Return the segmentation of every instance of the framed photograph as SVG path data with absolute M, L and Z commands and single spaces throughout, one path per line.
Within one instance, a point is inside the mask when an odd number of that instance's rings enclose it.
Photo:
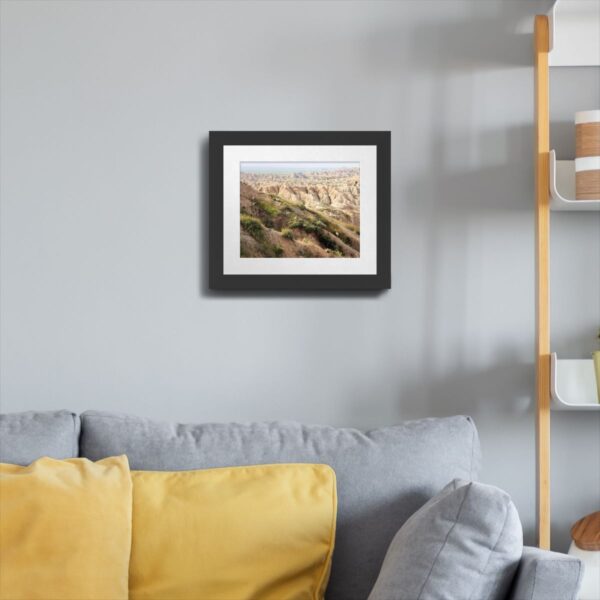
M 390 131 L 370 132 L 210 132 L 209 143 L 210 177 L 210 239 L 209 284 L 212 289 L 231 290 L 376 290 L 390 288 Z

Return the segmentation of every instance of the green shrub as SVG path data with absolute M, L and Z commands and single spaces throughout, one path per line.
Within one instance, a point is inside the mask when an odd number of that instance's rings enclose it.
M 263 201 L 257 201 L 257 203 L 260 209 L 264 212 L 270 216 L 275 216 L 279 215 L 279 209 L 273 205 Z
M 321 245 L 328 249 L 335 250 L 337 249 L 337 245 L 333 239 L 323 230 L 317 230 L 317 237 Z
M 257 219 L 248 215 L 242 214 L 240 217 L 240 223 L 243 229 L 249 233 L 253 237 L 257 240 L 260 241 L 264 240 L 264 230 L 261 222 Z
M 267 257 L 281 257 L 284 253 L 284 249 L 280 246 L 266 241 L 260 245 L 260 251 L 262 256 Z
M 352 239 L 344 233 L 342 232 L 334 231 L 335 235 L 343 242 L 347 245 L 351 246 L 352 248 Z
M 289 240 L 293 240 L 294 238 L 292 230 L 288 228 L 283 228 L 285 229 L 282 229 L 281 233 L 284 238 Z

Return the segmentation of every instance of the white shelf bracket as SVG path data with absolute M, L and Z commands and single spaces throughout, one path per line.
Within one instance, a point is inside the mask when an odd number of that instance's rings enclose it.
M 548 14 L 549 22 L 549 66 L 600 66 L 600 2 L 596 0 L 556 0 Z

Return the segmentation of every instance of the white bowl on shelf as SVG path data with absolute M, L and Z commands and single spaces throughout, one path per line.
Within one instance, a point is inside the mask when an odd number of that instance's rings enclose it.
M 549 155 L 550 195 L 550 205 L 552 210 L 561 211 L 600 211 L 600 198 L 595 200 L 577 200 L 575 197 L 576 184 L 575 175 L 575 160 L 557 160 L 555 150 L 551 150 Z
M 551 355 L 551 391 L 555 408 L 565 410 L 600 410 L 598 399 L 594 364 L 592 359 L 558 359 L 555 353 Z

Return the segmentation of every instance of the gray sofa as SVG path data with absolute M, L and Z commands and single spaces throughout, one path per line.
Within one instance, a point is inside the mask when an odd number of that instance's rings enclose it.
M 0 462 L 27 464 L 42 456 L 65 458 L 80 456 L 95 460 L 114 455 L 127 454 L 132 470 L 185 470 L 224 466 L 292 462 L 326 463 L 333 467 L 337 475 L 339 508 L 335 548 L 330 582 L 327 589 L 327 600 L 365 600 L 374 584 L 390 541 L 405 520 L 453 478 L 476 480 L 480 469 L 480 448 L 476 428 L 470 418 L 460 416 L 441 419 L 425 419 L 366 432 L 322 426 L 308 426 L 292 423 L 212 424 L 189 425 L 162 423 L 140 418 L 90 410 L 79 416 L 67 411 L 8 414 L 0 416 Z M 582 571 L 580 561 L 565 555 L 525 547 L 509 598 L 517 600 L 568 600 L 576 598 Z M 441 592 L 440 597 L 454 597 Z

